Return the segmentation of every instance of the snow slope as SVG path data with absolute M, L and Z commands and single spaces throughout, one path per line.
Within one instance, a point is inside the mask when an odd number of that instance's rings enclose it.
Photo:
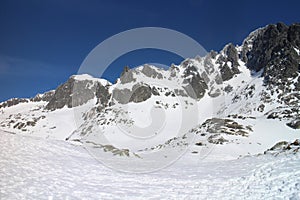
M 92 157 L 81 146 L 75 146 L 59 140 L 47 140 L 1 132 L 0 137 L 1 144 L 0 149 L 0 199 L 7 199 L 124 199 L 234 199 L 243 197 L 243 199 L 300 199 L 300 154 L 281 154 L 276 157 L 269 155 L 246 157 L 238 160 L 209 162 L 185 155 L 173 165 L 157 172 L 145 174 L 121 173 L 105 167 Z
M 45 138 L 51 138 L 64 140 L 70 133 L 76 129 L 76 124 L 74 118 L 74 109 L 65 108 L 50 112 L 43 109 L 47 102 L 30 102 L 28 103 L 21 103 L 17 105 L 5 108 L 0 116 L 0 129 L 2 129 L 20 134 Z M 28 122 L 35 122 L 33 126 L 29 125 L 19 129 L 13 127 L 18 123 L 26 123 Z

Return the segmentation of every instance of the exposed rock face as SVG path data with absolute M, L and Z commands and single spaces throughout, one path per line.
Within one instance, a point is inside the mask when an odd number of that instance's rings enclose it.
M 201 125 L 203 129 L 204 127 L 205 132 L 212 134 L 218 134 L 222 133 L 230 135 L 235 135 L 248 136 L 250 131 L 252 131 L 251 127 L 249 126 L 244 126 L 231 119 L 213 118 L 207 120 Z
M 49 102 L 53 97 L 55 93 L 55 91 L 53 90 L 51 91 L 49 91 L 43 94 L 39 94 L 32 98 L 30 100 L 34 102 L 44 101 Z
M 10 107 L 18 104 L 21 103 L 29 102 L 29 99 L 23 98 L 14 98 L 10 99 L 0 104 L 0 108 Z
M 184 79 L 183 83 L 188 85 L 186 85 L 183 87 L 188 95 L 189 96 L 195 99 L 201 99 L 204 95 L 207 88 L 208 90 L 208 87 L 206 83 L 202 77 L 200 75 L 196 67 L 194 66 L 187 66 L 186 70 L 184 72 Z
M 163 78 L 163 75 L 155 70 L 155 69 L 148 65 L 144 65 L 142 70 L 141 72 L 148 77 L 152 78 L 156 78 L 161 79 Z
M 127 83 L 134 82 L 135 80 L 133 76 L 133 71 L 128 68 L 130 67 L 125 67 L 122 73 L 121 74 L 120 78 L 121 84 L 125 84 Z
M 53 97 L 46 106 L 46 109 L 50 110 L 54 110 L 62 108 L 66 106 L 69 108 L 75 107 L 83 104 L 96 97 L 97 95 L 99 103 L 103 104 L 107 103 L 108 99 L 109 99 L 108 94 L 108 88 L 101 85 L 100 83 L 96 84 L 91 80 L 77 80 L 73 77 L 71 77 L 67 82 L 61 85 L 55 90 L 55 95 L 54 93 Z
M 300 69 L 300 57 L 298 53 L 295 49 L 300 49 L 300 24 L 295 24 L 288 26 L 282 23 L 279 23 L 275 25 L 269 25 L 265 28 L 259 30 L 252 42 L 252 47 L 247 51 L 243 53 L 246 55 L 247 65 L 251 70 L 259 71 L 264 68 L 263 75 L 265 78 L 266 83 L 271 84 L 277 85 L 279 79 L 284 81 L 288 78 L 296 78 Z
M 222 51 L 217 61 L 218 64 L 220 64 L 220 67 L 219 67 L 222 79 L 224 81 L 230 80 L 234 75 L 240 73 L 239 69 L 238 68 L 239 65 L 238 60 L 238 53 L 234 45 L 230 43 L 231 44 L 226 45 L 224 49 Z
M 177 96 L 187 97 L 187 95 L 184 90 L 179 89 L 175 89 L 174 91 Z
M 282 141 L 277 143 L 271 148 L 265 151 L 264 154 L 273 154 L 277 155 L 283 153 L 291 153 L 295 154 L 300 152 L 300 140 L 298 139 L 297 138 L 294 142 L 290 142 L 290 143 L 286 141 Z
M 111 95 L 109 92 L 109 86 L 103 86 L 102 84 L 98 83 L 96 87 L 96 91 L 97 103 L 98 104 L 103 107 L 106 107 L 104 106 L 108 105 Z
M 49 102 L 52 98 L 54 94 L 55 91 L 53 90 L 54 91 L 49 91 L 43 94 L 39 94 L 34 97 L 29 99 L 25 98 L 13 98 L 6 101 L 2 103 L 0 103 L 0 108 L 10 107 L 21 103 L 26 103 L 31 101 L 32 102 L 37 102 L 44 101 Z
M 152 87 L 152 89 L 149 85 L 145 84 L 142 84 L 138 83 L 133 86 L 132 90 L 126 89 L 128 88 L 122 89 L 115 88 L 113 91 L 113 99 L 117 101 L 122 104 L 127 104 L 125 103 L 133 102 L 137 103 L 145 101 L 151 97 L 153 95 L 159 95 L 159 94 L 155 87 Z
M 179 69 L 173 64 L 172 64 L 169 69 L 170 73 L 170 78 L 175 77 L 176 77 L 176 76 L 179 71 Z
M 296 119 L 292 121 L 289 123 L 287 123 L 287 127 L 288 126 L 294 129 L 300 129 L 300 118 L 298 119 Z
M 152 94 L 152 90 L 151 90 L 150 86 L 146 85 L 135 85 L 133 89 L 133 90 L 132 94 L 129 100 L 130 102 L 134 102 L 137 103 L 142 102 L 150 98 Z
M 122 104 L 124 104 L 128 103 L 131 96 L 131 90 L 127 89 L 128 88 L 122 89 L 115 88 L 112 93 L 112 98 L 118 102 Z

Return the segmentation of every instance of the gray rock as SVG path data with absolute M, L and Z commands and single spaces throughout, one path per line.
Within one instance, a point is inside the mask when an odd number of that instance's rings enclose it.
M 224 90 L 226 93 L 230 93 L 233 89 L 234 88 L 230 85 L 227 85 L 224 89 Z
M 127 83 L 134 82 L 135 80 L 135 78 L 133 76 L 133 70 L 130 70 L 129 67 L 125 67 L 120 77 L 121 84 L 125 84 Z
M 233 76 L 234 75 L 232 71 L 228 65 L 227 64 L 226 62 L 224 65 L 220 67 L 220 71 L 223 82 L 224 81 L 230 80 Z
M 219 67 L 222 79 L 224 81 L 230 80 L 234 75 L 240 73 L 239 69 L 238 68 L 239 65 L 238 60 L 238 53 L 234 45 L 230 43 L 231 44 L 226 45 L 222 51 L 222 52 L 224 55 L 221 54 L 216 62 L 221 66 Z M 228 62 L 231 62 L 231 66 L 228 66 Z
M 157 89 L 155 89 L 157 88 L 153 86 L 151 89 L 151 93 L 156 96 L 160 95 Z
M 45 92 L 45 93 L 41 95 L 39 94 L 34 97 L 30 99 L 31 101 L 36 102 L 44 101 L 49 102 L 53 97 L 55 93 L 55 91 L 53 90 L 51 91 Z
M 133 102 L 137 103 L 145 101 L 150 98 L 152 94 L 152 90 L 150 86 L 146 85 L 136 85 L 133 87 L 133 91 L 131 96 L 129 100 L 131 102 Z
M 16 105 L 20 103 L 24 103 L 29 102 L 29 99 L 23 98 L 13 98 L 11 99 L 10 99 L 0 104 L 0 108 L 10 107 Z
M 286 124 L 288 126 L 294 129 L 300 129 L 300 119 L 296 119 Z
M 300 24 L 292 24 L 291 26 L 287 26 L 283 23 L 279 23 L 275 25 L 269 25 L 263 29 L 260 30 L 252 42 L 252 48 L 245 52 L 247 62 L 247 66 L 252 70 L 259 71 L 263 69 L 263 76 L 265 79 L 265 83 L 270 85 L 278 85 L 279 79 L 284 80 L 288 78 L 295 78 L 298 74 L 300 70 L 300 56 L 295 52 L 294 48 L 300 49 Z
M 192 65 L 188 66 L 187 66 L 184 72 L 184 76 L 183 74 L 184 79 L 183 83 L 187 85 L 183 86 L 184 89 L 188 95 L 189 96 L 192 98 L 197 99 L 201 99 L 204 95 L 206 91 L 207 88 L 208 90 L 208 87 L 206 83 L 202 77 L 200 75 L 196 67 Z
M 188 96 L 185 91 L 186 90 L 180 89 L 175 89 L 174 91 L 177 96 L 187 97 Z
M 69 109 L 70 108 L 82 105 L 86 103 L 97 96 L 98 100 L 98 103 L 105 104 L 108 102 L 109 96 L 108 91 L 108 87 L 100 86 L 101 84 L 100 83 L 96 84 L 93 81 L 89 80 L 77 80 L 73 77 L 70 77 L 68 81 L 65 83 L 61 85 L 56 89 L 52 99 L 48 103 L 45 108 L 49 110 L 54 110 L 62 108 L 66 105 Z
M 209 54 L 211 58 L 215 59 L 217 55 L 217 52 L 212 50 L 212 52 L 211 50 Z
M 295 85 L 295 89 L 296 91 L 300 91 L 300 76 L 299 76 Z
M 161 79 L 163 78 L 163 75 L 161 73 L 157 72 L 157 70 L 152 67 L 148 65 L 144 65 L 142 70 L 141 72 L 148 77 L 152 78 L 156 78 Z
M 103 107 L 106 107 L 108 105 L 111 95 L 109 92 L 109 86 L 103 86 L 102 84 L 98 83 L 96 89 L 96 94 L 95 94 L 97 98 L 97 104 L 98 104 Z
M 121 89 L 115 88 L 112 93 L 112 98 L 118 102 L 122 104 L 124 104 L 128 103 L 132 93 L 132 91 L 126 88 L 125 89 Z
M 159 95 L 159 93 L 155 87 L 152 87 L 152 89 L 149 85 L 145 84 L 142 84 L 138 83 L 133 86 L 132 90 L 125 88 L 126 89 L 121 89 L 115 88 L 112 93 L 112 98 L 118 102 L 122 104 L 127 104 L 125 103 L 133 102 L 137 103 L 145 101 L 151 97 L 153 95 Z
M 179 71 L 178 67 L 176 67 L 173 63 L 169 69 L 170 73 L 170 77 L 173 78 L 171 77 L 176 77 L 176 76 Z

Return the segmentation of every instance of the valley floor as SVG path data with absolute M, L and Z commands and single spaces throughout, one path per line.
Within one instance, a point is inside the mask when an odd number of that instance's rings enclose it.
M 185 155 L 172 166 L 156 172 L 143 174 L 121 173 L 105 167 L 91 156 L 86 150 L 79 146 L 72 145 L 63 141 L 42 139 L 17 135 L 5 132 L 0 132 L 0 199 L 128 199 L 290 199 L 300 199 L 300 154 L 266 155 L 242 158 L 237 160 L 225 161 L 214 161 L 196 160 L 197 156 Z

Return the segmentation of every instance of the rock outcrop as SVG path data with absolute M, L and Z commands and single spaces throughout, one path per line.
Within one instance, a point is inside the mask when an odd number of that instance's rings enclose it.
M 49 110 L 54 110 L 62 108 L 66 105 L 69 109 L 70 108 L 82 105 L 88 102 L 88 101 L 97 97 L 98 98 L 98 102 L 102 104 L 106 104 L 108 102 L 109 98 L 108 87 L 103 86 L 101 83 L 96 81 L 87 79 L 85 80 L 76 80 L 76 76 L 71 76 L 68 81 L 61 85 L 56 89 L 54 94 L 52 98 L 46 106 L 45 108 Z
M 217 61 L 217 64 L 219 64 L 219 67 L 222 79 L 224 81 L 230 80 L 234 75 L 240 73 L 239 69 L 238 68 L 239 65 L 238 60 L 238 53 L 235 46 L 234 45 L 230 43 L 231 44 L 226 45 L 222 51 Z
M 295 78 L 298 76 L 300 69 L 300 57 L 299 53 L 300 45 L 300 24 L 292 24 L 291 26 L 287 26 L 283 23 L 279 23 L 275 25 L 269 25 L 264 28 L 257 31 L 251 39 L 251 48 L 244 48 L 244 53 L 243 51 L 244 59 L 250 70 L 259 71 L 263 69 L 263 75 L 267 84 L 271 84 L 276 85 L 281 84 L 279 80 L 285 81 L 290 78 Z M 250 42 L 244 42 L 246 46 Z M 298 92 L 300 87 L 297 87 Z

